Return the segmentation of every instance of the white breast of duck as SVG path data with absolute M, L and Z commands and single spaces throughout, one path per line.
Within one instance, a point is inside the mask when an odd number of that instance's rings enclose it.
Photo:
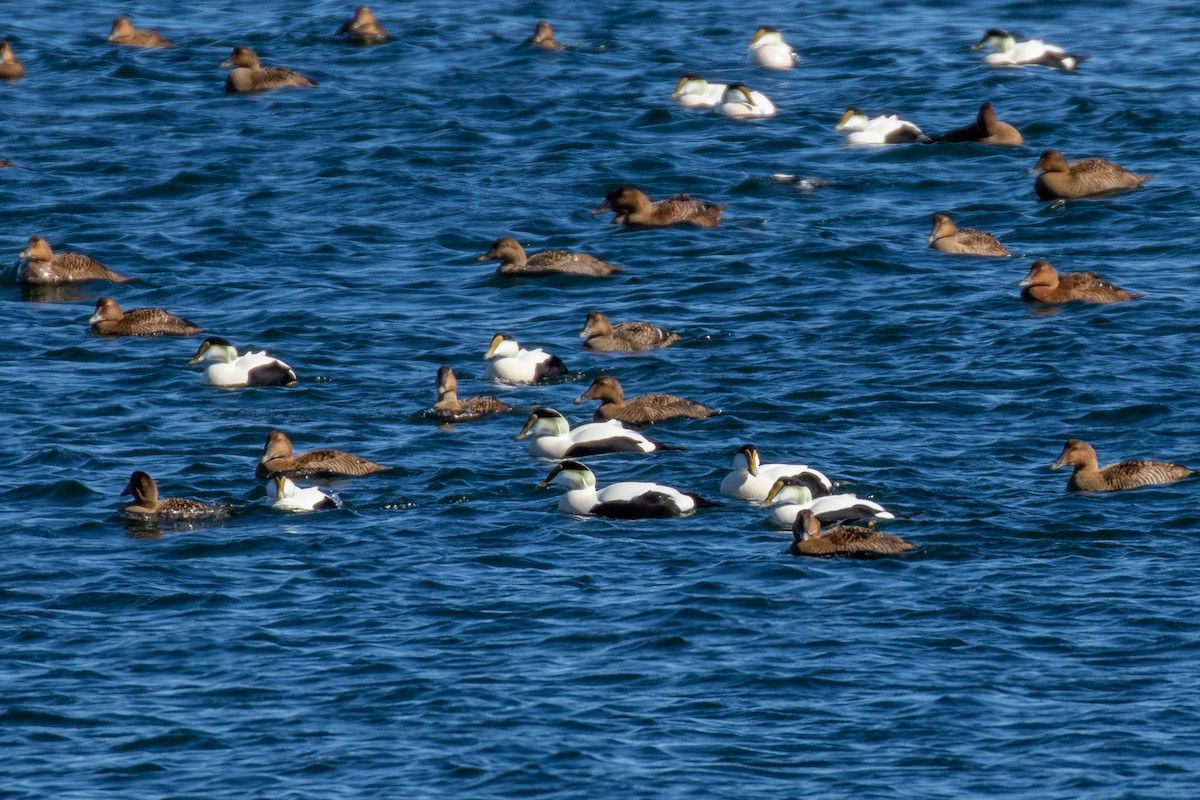
M 530 453 L 533 457 L 550 459 L 579 458 L 606 453 L 621 452 L 649 453 L 658 449 L 659 445 L 636 431 L 627 429 L 617 420 L 585 424 L 572 429 L 564 416 L 556 410 L 547 408 L 535 408 L 516 439 L 533 438 L 530 444 Z
M 683 515 L 696 510 L 696 500 L 691 496 L 668 486 L 647 482 L 618 482 L 597 491 L 595 477 L 589 468 L 577 461 L 567 460 L 555 466 L 540 485 L 544 487 L 552 483 L 559 483 L 570 487 L 559 500 L 559 508 L 565 512 L 581 516 L 596 515 L 622 519 L 657 518 Z
M 216 337 L 210 337 L 204 341 L 190 363 L 213 362 L 202 374 L 202 383 L 225 387 L 289 385 L 297 382 L 297 376 L 290 366 L 263 351 L 251 352 L 239 356 L 235 347 L 226 340 Z
M 773 116 L 776 112 L 775 105 L 761 92 L 753 91 L 743 84 L 736 83 L 728 86 L 722 96 L 720 111 L 723 115 L 733 118 L 757 118 Z
M 790 530 L 798 514 L 805 509 L 811 510 L 823 524 L 843 521 L 895 519 L 894 515 L 879 504 L 868 499 L 860 498 L 853 494 L 843 494 L 829 495 L 796 502 L 781 494 L 776 500 L 784 496 L 784 501 L 772 506 L 768 515 L 768 521 L 774 527 Z
M 802 476 L 826 493 L 832 489 L 832 482 L 820 472 L 805 465 L 791 464 L 760 464 L 758 450 L 751 445 L 744 445 L 735 455 L 732 462 L 734 469 L 723 479 L 720 490 L 722 495 L 737 499 L 761 502 L 766 499 L 776 481 L 783 477 L 792 476 Z
M 287 511 L 311 511 L 335 508 L 340 507 L 335 498 L 322 492 L 318 487 L 299 487 L 284 475 L 276 474 L 268 485 L 268 502 L 275 508 Z
M 491 344 L 484 357 L 491 362 L 484 375 L 487 379 L 504 381 L 512 383 L 531 384 L 566 373 L 566 368 L 561 359 L 540 349 L 528 350 L 521 348 L 514 339 L 506 334 L 499 333 L 494 336 Z
M 758 29 L 751 43 L 749 57 L 751 63 L 765 68 L 782 70 L 794 67 L 799 60 L 798 54 L 784 40 L 781 33 L 776 29 L 764 26 Z

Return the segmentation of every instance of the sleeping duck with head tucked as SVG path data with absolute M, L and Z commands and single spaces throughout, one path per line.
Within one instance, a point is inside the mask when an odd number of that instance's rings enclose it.
M 26 247 L 18 256 L 23 260 L 18 269 L 18 282 L 31 285 L 54 285 L 81 281 L 102 280 L 121 283 L 131 280 L 112 271 L 88 256 L 72 252 L 55 253 L 46 239 L 40 236 L 30 236 Z
M 317 82 L 292 69 L 278 66 L 263 67 L 256 52 L 248 47 L 236 46 L 228 59 L 221 64 L 221 68 L 233 68 L 226 80 L 225 87 L 226 93 L 252 93 L 290 87 L 317 86 Z
M 606 277 L 623 268 L 587 254 L 564 250 L 547 250 L 528 256 L 518 241 L 509 237 L 501 237 L 494 241 L 489 251 L 478 258 L 480 262 L 498 259 L 501 263 L 495 274 L 513 277 L 542 277 L 561 274 Z
M 647 195 L 636 187 L 627 186 L 609 191 L 604 202 L 592 211 L 593 215 L 612 210 L 615 216 L 611 223 L 643 227 L 664 227 L 678 225 L 692 225 L 698 227 L 712 228 L 719 225 L 724 205 L 696 199 L 684 194 L 652 202 Z

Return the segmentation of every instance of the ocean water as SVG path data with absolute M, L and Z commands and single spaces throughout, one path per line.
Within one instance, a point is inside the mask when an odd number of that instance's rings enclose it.
M 21 166 L 0 171 L 0 261 L 11 262 L 33 233 L 138 279 L 35 296 L 6 281 L 0 367 L 6 429 L 0 510 L 7 555 L 0 566 L 2 798 L 690 797 L 1192 798 L 1200 785 L 1200 564 L 1195 483 L 1103 496 L 1072 496 L 1049 466 L 1069 437 L 1091 440 L 1103 461 L 1145 457 L 1200 464 L 1197 367 L 1200 10 L 1169 2 L 925 2 L 549 4 L 395 3 L 372 6 L 394 40 L 365 49 L 333 40 L 350 4 L 136 2 L 102 11 L 34 0 L 6 9 L 3 29 L 29 76 L 0 86 L 0 152 Z M 922 547 L 914 557 L 866 562 L 797 560 L 757 506 L 731 501 L 684 519 L 625 522 L 573 518 L 557 510 L 558 490 L 536 488 L 550 468 L 513 440 L 530 408 L 547 404 L 582 423 L 594 408 L 572 402 L 598 374 L 615 374 L 630 394 L 666 390 L 723 409 L 718 418 L 660 424 L 650 435 L 686 450 L 592 459 L 600 483 L 652 479 L 714 498 L 738 445 L 755 442 L 766 460 L 806 463 L 907 516 L 884 527 Z M 222 390 L 200 385 L 195 339 L 98 339 L 85 326 L 96 298 L 108 293 L 126 307 L 163 306 L 244 347 L 268 348 L 302 376 L 295 389 Z M 302 516 L 270 510 L 253 470 L 269 429 L 285 429 L 300 450 L 337 446 L 395 467 L 389 474 L 335 484 L 344 509 Z M 1023 149 L 962 145 L 849 148 L 832 128 L 847 105 L 901 114 L 934 133 L 968 124 L 984 99 L 1027 137 Z M 1144 190 L 1093 201 L 1038 203 L 1027 171 L 1049 146 L 1076 158 L 1102 156 L 1155 178 Z M 624 182 L 660 197 L 684 191 L 729 205 L 720 229 L 625 230 L 588 211 Z M 125 525 L 119 494 L 133 469 L 152 473 L 164 494 L 231 503 L 239 510 L 226 524 L 154 531 Z M 629 267 L 614 279 L 507 280 L 475 259 L 504 234 L 533 250 L 575 248 Z M 1066 271 L 1092 270 L 1147 297 L 1121 306 L 1032 309 L 1015 286 L 1039 257 Z M 763 90 L 781 109 L 776 119 L 740 123 L 674 106 L 668 95 L 685 70 Z M 968 47 L 995 25 L 1093 56 L 1076 72 L 988 69 Z M 575 336 L 588 310 L 668 325 L 684 336 L 673 348 L 632 357 L 586 353 Z M 562 356 L 570 378 L 538 388 L 486 384 L 482 354 L 497 330 Z M 319 88 L 227 97 L 218 65 L 237 43 L 313 76 Z M 497 392 L 517 413 L 444 428 L 428 417 L 438 366 L 455 368 L 462 396 Z M 925 248 L 931 215 L 937 211 L 1002 238 L 1013 259 L 952 258 Z M 758 24 L 776 24 L 804 59 L 781 74 L 748 67 L 744 50 Z M 104 43 L 114 9 L 175 39 L 174 50 L 141 52 Z M 543 17 L 573 49 L 545 54 L 519 44 Z M 825 182 L 811 193 L 770 180 L 779 171 Z

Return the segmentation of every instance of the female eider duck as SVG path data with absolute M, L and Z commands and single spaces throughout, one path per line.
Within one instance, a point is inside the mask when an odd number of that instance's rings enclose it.
M 857 497 L 853 494 L 829 494 L 827 489 L 811 475 L 802 474 L 778 478 L 763 502 L 763 506 L 772 506 L 767 521 L 776 528 L 789 529 L 793 526 L 796 516 L 805 509 L 811 510 L 821 523 L 861 520 L 895 519 L 895 515 L 873 501 Z
M 762 26 L 757 29 L 749 46 L 749 60 L 755 65 L 770 69 L 781 70 L 790 69 L 796 65 L 800 59 L 799 55 L 784 40 L 779 30 L 769 26 Z
M 285 475 L 291 478 L 307 478 L 320 479 L 342 477 L 355 477 L 388 471 L 388 467 L 359 456 L 333 449 L 323 449 L 294 454 L 291 440 L 283 431 L 273 430 L 268 434 L 259 463 L 255 470 L 256 478 L 265 479 L 275 474 Z
M 990 47 L 995 51 L 985 56 L 985 63 L 994 66 L 1015 66 L 1038 65 L 1062 69 L 1066 71 L 1072 71 L 1083 61 L 1090 57 L 1070 54 L 1059 46 L 1047 44 L 1039 40 L 1032 40 L 1017 42 L 1014 36 L 1002 29 L 994 28 L 988 30 L 979 41 L 970 48 L 973 52 L 985 47 Z
M 564 45 L 556 39 L 552 25 L 547 21 L 542 20 L 536 23 L 534 34 L 526 39 L 525 43 L 542 49 L 553 50 L 563 49 Z
M 286 511 L 299 512 L 322 510 L 340 508 L 339 503 L 333 496 L 325 494 L 317 487 L 299 487 L 287 476 L 280 474 L 270 476 L 267 502 L 275 508 Z
M 46 239 L 39 236 L 31 236 L 25 249 L 19 254 L 19 258 L 24 260 L 18 270 L 18 281 L 24 284 L 39 285 L 53 285 L 80 281 L 103 280 L 120 283 L 131 280 L 114 272 L 86 255 L 71 252 L 55 253 Z
M 162 309 L 153 307 L 132 309 L 123 312 L 116 300 L 109 297 L 102 297 L 97 300 L 94 313 L 89 320 L 89 326 L 94 333 L 104 336 L 159 336 L 163 335 L 188 336 L 204 332 L 202 328 L 189 321 Z
M 134 471 L 121 495 L 132 495 L 134 501 L 123 508 L 124 515 L 133 519 L 182 520 L 218 519 L 228 517 L 232 508 L 225 504 L 206 504 L 195 500 L 180 498 L 159 498 L 157 485 L 153 478 L 143 471 Z
M 355 9 L 355 16 L 349 20 L 339 29 L 338 34 L 343 37 L 345 41 L 356 44 L 368 45 L 381 43 L 387 40 L 388 36 L 387 32 L 378 22 L 371 9 L 366 6 L 360 6 Z
M 1041 260 L 1033 262 L 1026 278 L 1019 282 L 1022 298 L 1028 302 L 1055 304 L 1077 301 L 1100 304 L 1109 304 L 1142 298 L 1144 295 L 1118 287 L 1093 272 L 1083 272 L 1059 274 L 1049 262 Z
M 1137 188 L 1154 177 L 1137 175 L 1106 159 L 1096 158 L 1068 162 L 1061 151 L 1049 149 L 1042 153 L 1038 162 L 1028 173 L 1040 172 L 1035 181 L 1035 190 L 1040 200 L 1047 201 L 1062 199 L 1077 199 Z
M 0 41 L 0 79 L 15 79 L 23 77 L 26 74 L 22 63 L 16 59 L 14 52 L 10 44 L 6 41 Z
M 450 423 L 474 420 L 493 413 L 507 413 L 513 410 L 511 406 L 491 396 L 476 396 L 459 401 L 457 394 L 457 379 L 452 369 L 446 365 L 438 369 L 436 386 L 438 397 L 432 408 L 434 417 L 442 422 Z
M 902 120 L 897 115 L 888 115 L 871 118 L 855 107 L 850 107 L 844 113 L 834 130 L 849 131 L 847 142 L 851 144 L 891 144 L 910 143 L 924 139 L 924 135 L 920 128 L 913 123 Z
M 572 429 L 564 416 L 554 409 L 538 407 L 533 410 L 520 432 L 513 438 L 520 440 L 532 436 L 529 450 L 532 457 L 549 459 L 580 458 L 608 453 L 628 452 L 637 453 L 647 453 L 670 448 L 635 431 L 629 430 L 616 420 L 599 423 L 588 423 Z
M 583 516 L 601 516 L 616 519 L 636 519 L 676 517 L 691 513 L 698 507 L 707 507 L 713 505 L 694 494 L 658 484 L 645 482 L 618 482 L 598 491 L 595 476 L 586 465 L 574 460 L 565 460 L 554 466 L 538 487 L 547 489 L 551 483 L 562 483 L 570 488 L 560 499 L 559 507 L 563 512 Z
M 1060 456 L 1050 467 L 1053 471 L 1068 465 L 1074 469 L 1067 486 L 1069 491 L 1092 492 L 1109 492 L 1148 486 L 1170 484 L 1194 475 L 1195 471 L 1182 465 L 1146 460 L 1131 460 L 1110 464 L 1102 468 L 1098 466 L 1097 453 L 1091 445 L 1081 440 L 1072 439 L 1067 441 Z
M 855 526 L 840 526 L 822 531 L 820 522 L 811 510 L 805 509 L 797 514 L 792 528 L 794 539 L 789 549 L 790 553 L 797 556 L 868 558 L 901 554 L 916 549 L 915 545 L 897 536 L 881 532 L 871 528 Z
M 603 375 L 596 378 L 586 391 L 574 401 L 580 403 L 590 400 L 599 400 L 601 404 L 594 414 L 594 421 L 618 420 L 629 425 L 642 426 L 677 418 L 704 419 L 719 414 L 719 410 L 712 409 L 699 403 L 667 394 L 645 394 L 626 400 L 620 383 L 615 377 Z
M 678 82 L 672 94 L 672 98 L 682 106 L 690 108 L 713 108 L 721 101 L 727 88 L 727 84 L 715 83 L 710 83 L 700 76 L 694 73 L 685 73 Z
M 682 224 L 687 224 L 699 227 L 718 227 L 725 204 L 715 204 L 707 201 L 692 199 L 687 193 L 654 202 L 641 190 L 631 186 L 626 186 L 608 192 L 604 203 L 593 210 L 591 214 L 598 214 L 610 210 L 615 214 L 612 224 L 648 227 L 663 227 Z
M 228 59 L 221 64 L 221 68 L 233 68 L 227 77 L 225 85 L 225 93 L 250 93 L 288 87 L 317 86 L 317 82 L 289 68 L 276 66 L 262 68 L 258 55 L 250 48 L 236 45 Z
M 524 350 L 510 334 L 499 332 L 493 336 L 489 347 L 483 358 L 490 361 L 485 374 L 485 379 L 524 384 L 533 384 L 567 374 L 567 369 L 560 358 L 540 349 Z
M 943 253 L 959 255 L 971 255 L 993 257 L 1007 257 L 1011 254 L 995 237 L 988 233 L 968 228 L 960 230 L 948 215 L 939 213 L 933 216 L 932 229 L 927 240 L 929 248 Z
M 518 241 L 509 237 L 502 237 L 495 240 L 488 252 L 478 257 L 479 262 L 497 260 L 501 262 L 496 271 L 497 275 L 515 277 L 542 277 L 562 274 L 607 277 L 624 268 L 586 254 L 563 250 L 547 250 L 528 256 Z
M 679 335 L 652 323 L 640 321 L 621 322 L 613 325 L 607 316 L 600 312 L 588 312 L 584 325 L 578 334 L 579 338 L 584 339 L 583 348 L 599 352 L 635 352 L 666 347 L 680 340 Z
M 761 464 L 758 449 L 750 443 L 740 447 L 732 460 L 733 470 L 723 478 L 720 490 L 722 495 L 737 499 L 760 502 L 766 499 L 774 484 L 781 478 L 789 476 L 802 476 L 827 493 L 832 490 L 833 484 L 825 475 L 805 465 L 791 464 Z
M 130 19 L 119 15 L 113 20 L 111 30 L 107 42 L 145 48 L 173 48 L 173 43 L 156 31 L 148 29 L 136 29 Z
M 236 349 L 228 340 L 218 337 L 209 337 L 201 345 L 189 363 L 193 365 L 207 361 L 217 362 L 210 365 L 202 375 L 203 384 L 227 387 L 268 386 L 289 386 L 298 383 L 298 378 L 292 367 L 263 351 L 247 353 L 239 356 Z
M 770 117 L 776 115 L 776 109 L 774 105 L 763 93 L 751 90 L 743 83 L 733 83 L 727 87 L 721 98 L 720 113 L 724 116 L 737 119 L 758 118 Z
M 992 103 L 984 102 L 979 109 L 975 122 L 964 127 L 942 134 L 929 137 L 929 142 L 943 142 L 948 143 L 971 142 L 983 145 L 1016 147 L 1023 145 L 1023 137 L 1015 127 L 998 119 Z

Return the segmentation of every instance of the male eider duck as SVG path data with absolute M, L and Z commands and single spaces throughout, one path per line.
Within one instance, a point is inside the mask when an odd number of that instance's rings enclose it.
M 718 227 L 724 205 L 693 199 L 688 194 L 682 194 L 666 199 L 652 202 L 644 192 L 632 186 L 625 186 L 609 192 L 604 202 L 591 212 L 597 214 L 610 210 L 616 215 L 611 223 L 647 227 L 661 227 L 684 224 L 700 227 Z
M 189 363 L 193 365 L 207 361 L 217 362 L 210 365 L 203 373 L 202 380 L 204 384 L 226 387 L 267 386 L 289 386 L 297 383 L 298 378 L 292 367 L 263 351 L 247 353 L 239 356 L 236 349 L 228 340 L 218 337 L 208 337 L 201 345 Z
M 1038 65 L 1062 69 L 1066 71 L 1072 71 L 1083 61 L 1090 57 L 1070 54 L 1059 46 L 1047 44 L 1039 40 L 1032 40 L 1017 42 L 1014 36 L 1002 29 L 994 28 L 988 30 L 979 41 L 970 48 L 973 52 L 985 47 L 990 47 L 996 51 L 985 56 L 985 62 L 992 66 L 1015 66 Z
M 94 333 L 104 336 L 158 336 L 162 335 L 189 336 L 203 332 L 202 328 L 189 321 L 162 309 L 153 307 L 132 309 L 123 312 L 116 300 L 109 297 L 102 297 L 97 300 L 94 313 L 89 320 L 89 326 Z
M 774 484 L 781 478 L 789 476 L 801 476 L 812 481 L 826 493 L 832 490 L 833 484 L 825 475 L 805 465 L 791 464 L 761 464 L 758 449 L 750 443 L 739 447 L 732 460 L 733 470 L 723 478 L 720 490 L 722 495 L 737 499 L 760 502 L 766 499 Z
M 10 44 L 6 41 L 0 41 L 0 79 L 15 79 L 23 77 L 26 74 L 22 63 L 16 59 L 14 52 Z
M 580 403 L 590 400 L 599 400 L 601 404 L 594 414 L 594 421 L 617 420 L 629 425 L 642 426 L 677 418 L 704 419 L 721 413 L 699 403 L 667 394 L 645 394 L 626 400 L 620 383 L 615 377 L 603 375 L 596 378 L 587 390 L 574 401 Z
M 554 409 L 538 407 L 533 410 L 520 432 L 513 438 L 520 440 L 531 436 L 530 453 L 533 457 L 550 459 L 579 458 L 616 452 L 649 453 L 661 449 L 669 449 L 665 445 L 650 439 L 635 431 L 626 429 L 620 422 L 615 420 L 599 423 L 588 423 L 572 429 L 564 416 Z
M 553 50 L 563 49 L 564 45 L 556 39 L 552 25 L 547 21 L 537 21 L 533 35 L 526 39 L 525 43 L 542 49 Z
M 1056 470 L 1066 466 L 1075 468 L 1068 482 L 1068 491 L 1093 492 L 1109 492 L 1148 486 L 1170 484 L 1194 475 L 1195 471 L 1182 465 L 1146 460 L 1132 460 L 1110 464 L 1102 468 L 1098 466 L 1097 453 L 1091 445 L 1081 440 L 1072 439 L 1067 441 L 1060 456 L 1049 468 Z
M 267 502 L 275 508 L 286 511 L 299 512 L 334 509 L 339 507 L 339 503 L 333 496 L 325 494 L 317 487 L 299 487 L 287 476 L 280 474 L 270 476 Z
M 18 279 L 20 283 L 36 285 L 51 285 L 82 281 L 103 280 L 120 283 L 131 280 L 114 272 L 86 255 L 71 252 L 55 253 L 46 239 L 39 236 L 31 236 L 25 249 L 19 254 L 19 258 L 24 260 L 18 270 Z
M 259 463 L 255 470 L 256 478 L 265 479 L 274 474 L 286 475 L 291 478 L 312 478 L 319 479 L 341 477 L 357 477 L 387 471 L 388 467 L 359 456 L 333 449 L 323 449 L 294 454 L 292 442 L 284 432 L 272 429 L 268 435 Z
M 179 498 L 159 498 L 157 485 L 153 478 L 145 472 L 135 471 L 131 476 L 121 496 L 131 495 L 135 501 L 123 507 L 124 515 L 133 519 L 184 520 L 217 519 L 228 517 L 232 508 L 225 504 L 206 504 L 195 500 Z
M 485 374 L 485 379 L 524 384 L 533 384 L 567 374 L 567 369 L 560 358 L 541 349 L 527 350 L 521 348 L 514 338 L 507 333 L 499 332 L 493 336 L 489 347 L 483 357 L 490 362 Z
M 969 142 L 985 145 L 1014 147 L 1023 145 L 1023 137 L 1015 127 L 998 119 L 991 102 L 983 102 L 973 123 L 964 127 L 942 134 L 929 137 L 929 141 L 950 143 Z
M 584 339 L 583 348 L 600 352 L 635 352 L 666 347 L 680 340 L 678 335 L 662 327 L 648 322 L 636 321 L 621 322 L 613 325 L 607 316 L 600 312 L 593 311 L 587 314 L 584 325 L 578 334 L 579 338 Z
M 855 107 L 850 107 L 844 113 L 834 130 L 849 131 L 847 142 L 851 144 L 891 144 L 910 143 L 924 139 L 924 135 L 920 128 L 911 122 L 901 120 L 897 115 L 888 115 L 871 118 Z
M 1022 298 L 1028 302 L 1055 304 L 1076 301 L 1101 304 L 1109 304 L 1142 298 L 1144 295 L 1118 287 L 1093 272 L 1083 272 L 1059 274 L 1049 262 L 1041 260 L 1033 262 L 1026 278 L 1019 282 Z
M 778 29 L 768 26 L 762 26 L 757 29 L 749 46 L 749 60 L 755 65 L 770 69 L 781 70 L 790 69 L 796 65 L 801 58 L 784 40 Z
M 763 502 L 763 506 L 772 506 L 767 519 L 773 526 L 784 529 L 790 529 L 800 511 L 810 509 L 821 523 L 861 520 L 895 519 L 895 515 L 873 501 L 861 498 L 851 493 L 831 495 L 824 486 L 811 475 L 801 474 L 780 478 L 775 482 Z
M 727 88 L 727 84 L 715 83 L 710 83 L 700 76 L 694 73 L 685 73 L 678 82 L 672 94 L 672 98 L 681 105 L 690 108 L 713 108 L 721 101 Z
M 565 460 L 554 466 L 538 487 L 547 488 L 552 483 L 562 483 L 570 488 L 560 499 L 559 507 L 563 512 L 583 516 L 600 516 L 617 519 L 636 519 L 676 517 L 691 513 L 697 508 L 713 505 L 694 494 L 658 484 L 645 482 L 619 482 L 597 491 L 595 474 L 585 465 L 575 460 Z
M 491 396 L 476 396 L 459 401 L 457 394 L 457 379 L 452 369 L 446 365 L 438 369 L 436 386 L 438 397 L 432 408 L 434 417 L 440 421 L 450 423 L 474 420 L 493 413 L 507 413 L 513 410 L 511 406 Z
M 344 24 L 339 30 L 338 35 L 342 36 L 346 42 L 365 45 L 381 43 L 387 40 L 388 36 L 387 32 L 378 22 L 371 9 L 366 6 L 360 6 L 355 9 L 355 16 Z
M 226 80 L 225 89 L 226 93 L 250 93 L 288 87 L 317 86 L 317 82 L 289 68 L 276 66 L 262 68 L 258 55 L 250 48 L 236 45 L 228 59 L 221 64 L 221 68 L 233 68 Z
M 960 230 L 948 215 L 939 213 L 933 216 L 932 230 L 927 239 L 929 248 L 948 254 L 996 257 L 1006 257 L 1012 255 L 995 237 L 988 233 L 968 228 Z
M 541 277 L 563 274 L 606 277 L 624 268 L 586 254 L 563 250 L 548 250 L 528 256 L 518 241 L 509 237 L 502 237 L 495 240 L 488 252 L 478 257 L 478 261 L 500 260 L 500 265 L 496 271 L 497 275 L 516 277 Z
M 855 526 L 840 526 L 822 531 L 820 522 L 811 510 L 805 509 L 797 515 L 792 528 L 794 539 L 789 549 L 790 553 L 797 556 L 868 558 L 900 554 L 916 549 L 915 545 L 897 536 L 881 532 L 871 528 Z
M 1106 159 L 1096 158 L 1068 162 L 1061 151 L 1049 149 L 1043 152 L 1038 162 L 1028 173 L 1040 172 L 1035 181 L 1035 190 L 1040 200 L 1047 201 L 1062 199 L 1077 199 L 1137 188 L 1154 177 L 1137 175 Z
M 771 117 L 777 113 L 774 105 L 763 93 L 751 90 L 743 83 L 733 83 L 727 87 L 721 98 L 720 113 L 727 117 L 738 119 Z
M 148 29 L 136 29 L 130 19 L 119 15 L 113 20 L 111 30 L 107 42 L 145 48 L 173 48 L 173 43 L 156 31 Z

